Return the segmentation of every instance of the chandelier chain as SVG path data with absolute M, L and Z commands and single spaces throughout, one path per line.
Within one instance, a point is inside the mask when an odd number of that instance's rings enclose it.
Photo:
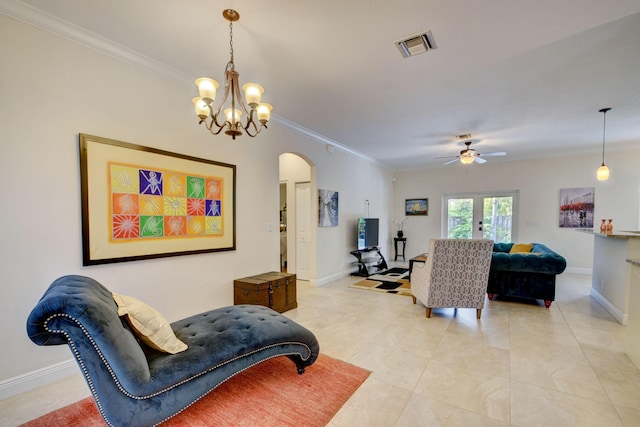
M 233 21 L 229 21 L 230 33 L 230 43 L 229 41 L 230 47 L 230 61 L 233 65 L 234 61 L 233 40 Z

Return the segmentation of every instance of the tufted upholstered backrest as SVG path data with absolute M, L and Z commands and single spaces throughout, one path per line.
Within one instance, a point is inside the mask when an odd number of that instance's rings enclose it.
M 423 274 L 418 273 L 414 284 L 414 273 L 412 273 L 412 293 L 428 307 L 452 307 L 483 308 L 488 281 L 493 245 L 493 241 L 476 239 L 431 239 L 429 253 Z
M 135 337 L 118 315 L 117 308 L 111 292 L 95 280 L 84 276 L 70 275 L 61 277 L 52 283 L 31 313 L 27 321 L 27 332 L 31 340 L 38 345 L 52 345 L 69 344 L 82 370 L 86 373 L 86 367 L 82 364 L 92 364 L 94 369 L 102 363 L 104 371 L 110 371 L 111 375 L 118 373 L 119 380 L 125 388 L 134 384 L 147 383 L 150 378 L 149 368 L 145 354 Z

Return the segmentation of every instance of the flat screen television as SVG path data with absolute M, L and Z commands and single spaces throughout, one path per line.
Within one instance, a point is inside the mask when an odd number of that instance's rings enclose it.
M 359 218 L 357 224 L 357 250 L 364 250 L 379 245 L 379 218 Z

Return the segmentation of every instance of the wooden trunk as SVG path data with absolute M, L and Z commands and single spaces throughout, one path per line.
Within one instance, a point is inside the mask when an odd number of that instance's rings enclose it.
M 244 304 L 263 305 L 281 313 L 297 307 L 296 284 L 296 274 L 274 272 L 270 272 L 234 280 L 234 305 Z

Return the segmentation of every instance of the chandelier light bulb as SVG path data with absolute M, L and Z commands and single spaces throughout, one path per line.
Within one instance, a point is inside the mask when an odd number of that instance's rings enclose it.
M 201 97 L 196 97 L 192 99 L 194 106 L 196 114 L 202 120 L 206 119 L 209 114 L 210 110 L 206 103 L 204 101 Z
M 230 108 L 224 109 L 224 113 L 228 122 L 234 124 L 239 123 L 242 115 L 241 111 L 237 109 L 234 110 Z M 233 111 L 235 111 L 235 116 L 234 118 Z
M 270 104 L 266 103 L 262 103 L 258 105 L 257 110 L 257 114 L 258 118 L 262 123 L 266 123 L 270 118 L 272 107 Z
M 198 87 L 200 98 L 202 98 L 205 103 L 210 104 L 215 100 L 216 92 L 218 85 L 217 81 L 209 78 L 204 77 L 196 80 L 196 86 Z
M 254 108 L 260 103 L 261 97 L 264 91 L 263 87 L 257 84 L 253 83 L 248 83 L 242 86 L 245 93 L 245 98 L 247 103 L 250 107 Z

